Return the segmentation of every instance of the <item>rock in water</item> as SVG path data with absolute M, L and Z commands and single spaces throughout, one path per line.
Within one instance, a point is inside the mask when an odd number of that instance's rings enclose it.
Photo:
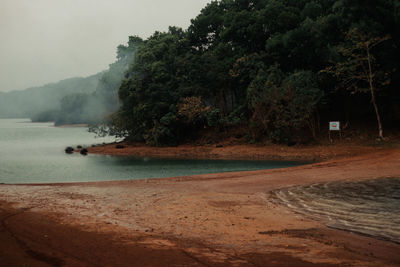
M 74 150 L 72 147 L 68 147 L 66 148 L 65 149 L 65 153 L 70 154 L 72 154 Z

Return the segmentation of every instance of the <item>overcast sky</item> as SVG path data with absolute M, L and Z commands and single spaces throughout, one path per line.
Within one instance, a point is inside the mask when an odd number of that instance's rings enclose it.
M 171 25 L 187 28 L 191 21 L 210 0 L 0 0 L 0 91 L 20 90 L 33 86 L 37 86 L 67 78 L 78 76 L 87 76 L 106 69 L 115 60 L 116 48 L 119 44 L 126 44 L 129 35 L 137 35 L 145 39 L 155 31 L 165 31 Z

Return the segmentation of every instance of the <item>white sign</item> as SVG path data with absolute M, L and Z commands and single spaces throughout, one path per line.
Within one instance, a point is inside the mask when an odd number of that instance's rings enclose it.
M 340 122 L 338 121 L 333 121 L 329 122 L 329 130 L 332 131 L 339 131 L 340 129 Z

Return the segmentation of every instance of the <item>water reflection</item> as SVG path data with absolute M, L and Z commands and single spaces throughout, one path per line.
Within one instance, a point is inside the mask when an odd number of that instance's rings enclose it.
M 67 155 L 64 150 L 68 146 L 75 146 L 79 145 L 88 146 L 95 143 L 112 142 L 114 138 L 95 138 L 94 134 L 88 133 L 86 128 L 58 128 L 49 123 L 31 123 L 26 120 L 0 120 L 0 183 L 41 183 L 64 182 L 75 182 L 156 178 L 223 172 L 280 168 L 302 164 L 297 162 L 210 160 L 188 160 L 122 157 L 95 155 L 84 156 L 77 154 Z

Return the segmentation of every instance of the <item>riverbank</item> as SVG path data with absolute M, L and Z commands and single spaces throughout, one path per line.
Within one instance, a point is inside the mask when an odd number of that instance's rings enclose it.
M 179 158 L 204 159 L 232 159 L 255 160 L 282 160 L 293 161 L 316 162 L 367 154 L 387 149 L 381 146 L 350 145 L 346 144 L 314 145 L 316 146 L 298 146 L 270 145 L 266 146 L 247 144 L 231 144 L 228 142 L 211 145 L 181 145 L 174 147 L 153 147 L 140 143 L 133 143 L 133 144 L 122 142 L 120 143 L 108 144 L 87 148 L 89 153 L 108 155 L 125 156 L 154 157 Z
M 61 124 L 63 125 L 58 125 L 54 127 L 63 128 L 77 128 L 88 127 L 88 124 Z
M 32 266 L 48 264 L 83 265 L 192 265 L 221 266 L 225 265 L 282 266 L 400 266 L 400 245 L 326 227 L 323 221 L 315 221 L 300 215 L 284 206 L 277 204 L 270 192 L 279 188 L 312 183 L 339 180 L 359 180 L 383 177 L 400 177 L 400 150 L 368 147 L 351 147 L 347 149 L 343 146 L 317 149 L 303 148 L 301 153 L 291 149 L 278 151 L 278 157 L 294 158 L 308 150 L 307 157 L 312 156 L 318 160 L 331 157 L 335 158 L 323 162 L 290 168 L 258 171 L 214 174 L 149 180 L 64 184 L 28 185 L 0 185 L 0 216 L 1 220 L 0 243 L 0 261 L 27 263 Z M 241 157 L 254 154 L 258 157 L 269 157 L 276 148 L 236 147 L 198 147 L 196 152 L 187 151 L 183 156 Z M 110 145 L 108 150 L 103 147 L 90 148 L 88 152 L 109 153 L 115 149 L 121 155 L 137 148 L 116 149 L 114 145 Z M 153 154 L 147 156 L 177 156 L 177 148 L 155 148 Z M 134 153 L 146 153 L 145 149 L 141 148 Z M 181 147 L 182 151 L 189 148 Z

